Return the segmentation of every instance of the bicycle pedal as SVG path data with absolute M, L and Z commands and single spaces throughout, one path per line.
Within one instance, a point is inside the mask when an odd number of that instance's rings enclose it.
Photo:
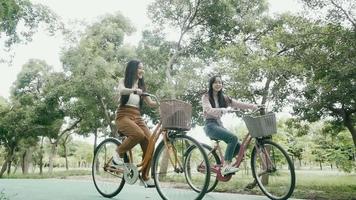
M 231 172 L 233 173 L 222 174 L 222 176 L 231 176 L 236 174 L 236 172 Z

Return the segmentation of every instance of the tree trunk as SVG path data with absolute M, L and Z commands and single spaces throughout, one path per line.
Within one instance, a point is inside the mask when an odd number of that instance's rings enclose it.
M 54 160 L 53 160 L 56 154 L 57 148 L 58 143 L 63 135 L 69 131 L 73 130 L 81 121 L 82 120 L 81 118 L 76 120 L 72 125 L 61 132 L 60 133 L 57 138 L 55 142 L 51 142 L 52 148 L 51 146 L 51 151 L 49 157 L 49 168 L 48 172 L 51 173 L 53 172 L 53 164 Z
M 29 167 L 32 160 L 32 148 L 30 147 L 28 148 L 27 148 L 23 154 L 21 162 L 21 167 L 23 175 L 24 174 L 28 174 L 29 170 Z
M 22 174 L 28 174 L 28 173 L 27 169 L 25 172 L 25 164 L 26 166 L 25 161 L 26 163 L 25 159 L 27 150 L 26 150 L 22 153 L 20 161 L 21 165 Z
M 63 146 L 64 152 L 65 162 L 66 170 L 69 170 L 68 161 L 68 152 L 67 145 L 66 145 L 71 134 L 70 132 L 69 134 L 67 134 L 63 142 Z
M 346 127 L 347 127 L 351 134 L 353 139 L 354 147 L 356 147 L 356 130 L 352 122 L 351 115 L 352 114 L 346 114 L 344 118 L 344 123 Z
M 16 163 L 13 171 L 12 174 L 15 174 L 18 168 L 18 163 Z
M 48 172 L 51 174 L 53 172 L 54 158 L 56 154 L 57 146 L 57 142 L 56 142 L 52 144 L 51 145 L 51 151 L 49 157 L 49 167 Z
M 8 163 L 7 170 L 7 175 L 10 175 L 11 171 L 12 162 L 13 162 L 11 158 Z
M 93 154 L 97 146 L 97 140 L 98 136 L 97 129 L 95 129 L 94 134 L 94 139 L 93 150 Z
M 243 162 L 244 170 L 246 175 L 248 175 L 250 170 L 248 168 L 248 164 L 246 159 L 244 159 Z M 246 158 L 246 157 L 245 156 L 245 158 Z
M 2 166 L 0 173 L 0 178 L 1 178 L 7 169 L 9 165 L 9 162 L 10 164 L 13 156 L 13 150 L 10 150 L 6 157 L 6 159 Z M 9 175 L 9 172 L 8 173 Z
M 43 143 L 44 137 L 41 138 L 41 143 L 39 157 L 39 167 L 40 171 L 39 174 L 43 174 L 43 156 L 44 158 L 43 154 L 44 156 Z
M 163 155 L 160 166 L 160 170 L 159 174 L 160 178 L 164 178 L 166 175 L 167 170 L 168 168 L 169 158 L 170 154 L 169 156 L 169 149 L 168 151 L 166 147 L 165 150 L 163 153 Z
M 97 146 L 97 142 L 98 134 L 97 129 L 95 129 L 94 134 L 94 139 L 93 152 L 93 156 L 95 151 L 95 150 Z M 96 172 L 99 172 L 100 162 L 99 164 L 99 159 L 94 160 L 96 161 L 95 164 L 95 168 Z
M 0 171 L 0 177 L 1 179 L 3 175 L 7 168 L 7 166 L 8 160 L 4 160 L 6 161 L 4 162 Z
M 322 170 L 322 163 L 323 162 L 319 161 L 320 170 Z
M 98 98 L 103 109 L 105 118 L 111 130 L 111 134 L 109 135 L 114 138 L 117 133 L 117 129 L 116 125 L 115 125 L 111 122 L 112 120 L 111 121 L 111 116 L 107 107 L 106 103 L 103 101 L 106 99 L 102 98 L 99 94 L 97 97 Z
M 297 159 L 299 160 L 299 168 L 303 167 L 302 166 L 302 160 L 301 159 Z
M 11 171 L 12 162 L 13 160 L 16 147 L 10 147 L 9 154 L 8 153 L 9 158 L 8 156 L 7 169 L 7 175 L 10 175 Z
M 68 163 L 67 148 L 66 144 L 64 142 L 63 146 L 64 148 L 64 152 L 65 162 L 66 170 L 69 170 Z

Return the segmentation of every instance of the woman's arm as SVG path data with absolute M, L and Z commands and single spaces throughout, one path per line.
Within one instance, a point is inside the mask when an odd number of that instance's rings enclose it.
M 203 95 L 202 98 L 202 102 L 203 112 L 205 117 L 209 117 L 220 118 L 222 116 L 224 108 L 213 108 L 210 103 L 208 95 Z
M 258 106 L 254 104 L 243 103 L 238 101 L 235 99 L 231 99 L 231 101 L 226 103 L 228 103 L 228 107 L 229 106 L 236 109 L 236 108 L 243 109 L 249 109 L 254 110 L 258 108 Z
M 145 102 L 149 107 L 154 108 L 152 107 L 157 107 L 158 106 L 157 102 L 152 100 L 149 96 L 145 96 L 144 99 Z
M 124 79 L 122 79 L 119 81 L 118 90 L 121 96 L 122 95 L 128 95 L 132 93 L 134 93 L 135 89 L 130 88 L 126 88 L 124 84 Z

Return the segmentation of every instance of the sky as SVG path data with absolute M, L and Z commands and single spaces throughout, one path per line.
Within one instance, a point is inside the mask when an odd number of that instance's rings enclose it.
M 98 19 L 98 17 L 108 14 L 112 14 L 119 11 L 126 17 L 127 17 L 136 28 L 137 32 L 125 39 L 125 43 L 136 45 L 141 37 L 141 32 L 146 26 L 150 24 L 150 20 L 147 16 L 146 8 L 149 3 L 153 2 L 153 0 L 76 0 L 30 0 L 34 3 L 40 3 L 48 6 L 62 18 L 66 22 L 77 20 L 84 20 L 89 23 L 90 23 Z M 10 88 L 12 84 L 16 79 L 17 75 L 20 71 L 22 65 L 32 58 L 44 60 L 56 70 L 61 70 L 61 64 L 59 59 L 61 48 L 64 44 L 62 35 L 50 36 L 42 31 L 40 31 L 33 36 L 33 41 L 25 45 L 17 45 L 14 49 L 15 56 L 11 66 L 5 63 L 0 63 L 0 95 L 8 99 L 10 95 Z M 286 11 L 297 12 L 302 9 L 297 0 L 268 0 L 270 6 L 269 13 L 273 15 Z

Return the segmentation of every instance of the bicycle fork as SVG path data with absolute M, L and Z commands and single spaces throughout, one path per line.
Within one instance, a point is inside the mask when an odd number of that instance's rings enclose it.
M 256 150 L 256 156 L 259 156 L 261 160 L 263 171 L 258 174 L 259 178 L 261 176 L 275 171 L 276 169 L 274 166 L 274 164 L 271 159 L 270 153 L 270 149 L 267 149 L 263 143 L 264 142 L 256 140 L 256 146 L 255 144 Z

